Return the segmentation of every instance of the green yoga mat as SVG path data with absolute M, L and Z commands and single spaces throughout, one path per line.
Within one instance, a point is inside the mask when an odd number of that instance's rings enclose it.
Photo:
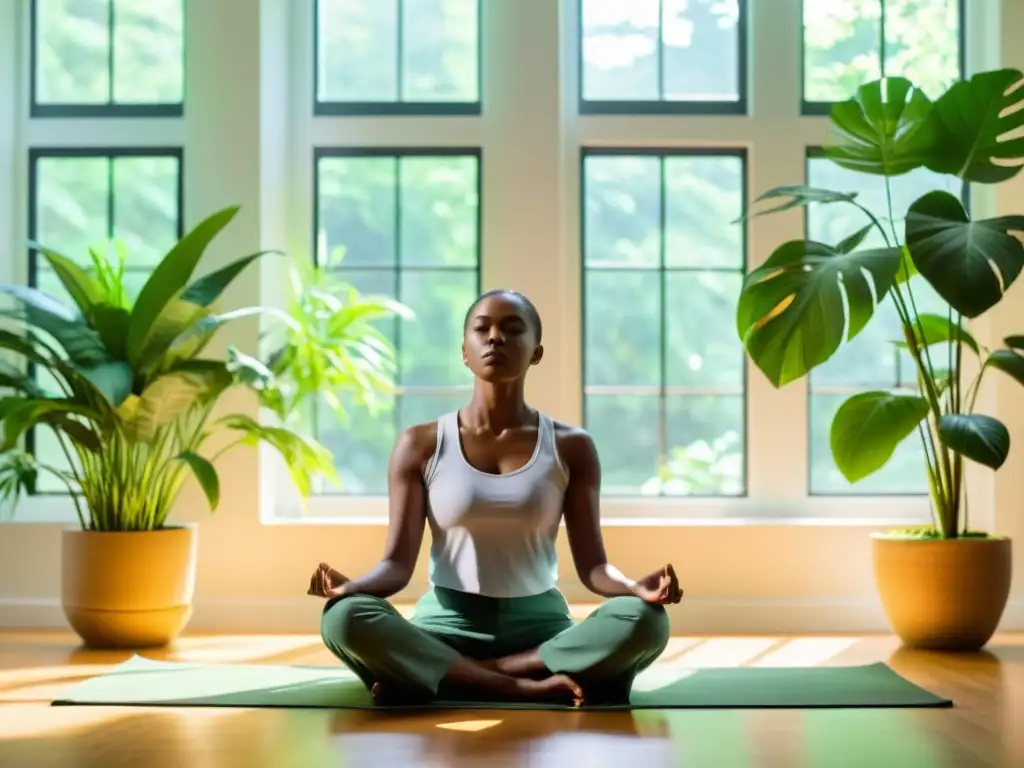
M 486 702 L 439 702 L 411 707 L 376 707 L 364 687 L 346 668 L 330 667 L 179 663 L 156 661 L 136 656 L 107 673 L 88 680 L 72 688 L 65 697 L 51 702 L 55 705 L 96 705 L 367 709 L 445 708 L 500 709 L 569 709 L 560 705 Z M 861 666 L 802 668 L 726 668 L 656 671 L 657 665 L 638 677 L 629 705 L 582 707 L 588 709 L 744 708 L 813 708 L 936 707 L 951 706 L 953 702 L 939 697 L 905 680 L 883 663 Z

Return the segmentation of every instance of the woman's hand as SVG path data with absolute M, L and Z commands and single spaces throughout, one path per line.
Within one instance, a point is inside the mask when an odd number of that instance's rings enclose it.
M 647 603 L 661 605 L 678 603 L 682 599 L 682 594 L 675 571 L 670 563 L 661 569 L 637 581 L 632 592 Z
M 325 563 L 320 563 L 317 569 L 312 576 L 307 594 L 318 597 L 333 598 L 344 594 L 343 588 L 350 580 L 338 571 Z

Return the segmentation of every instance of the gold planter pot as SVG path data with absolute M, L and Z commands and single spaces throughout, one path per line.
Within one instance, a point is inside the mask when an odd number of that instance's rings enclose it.
M 77 529 L 62 531 L 62 604 L 67 621 L 87 646 L 98 648 L 142 648 L 166 645 L 182 631 L 191 617 L 196 572 L 197 530 L 195 524 L 143 532 L 94 532 Z
M 1012 573 L 1012 541 L 1007 538 L 975 538 L 940 540 L 916 539 L 877 533 L 873 538 L 874 573 L 878 590 L 890 624 L 905 646 L 912 648 L 955 651 L 977 651 L 986 645 L 996 630 L 1008 600 Z

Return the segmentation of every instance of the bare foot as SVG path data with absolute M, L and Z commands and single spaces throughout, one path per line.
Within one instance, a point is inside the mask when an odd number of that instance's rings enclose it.
M 582 687 L 567 675 L 557 674 L 541 680 L 522 680 L 519 687 L 523 698 L 532 701 L 549 701 L 570 704 L 575 707 L 583 706 L 584 701 L 584 693 Z

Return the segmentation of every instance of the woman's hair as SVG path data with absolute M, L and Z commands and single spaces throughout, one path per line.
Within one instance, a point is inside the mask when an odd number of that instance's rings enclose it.
M 537 344 L 541 343 L 542 333 L 542 322 L 538 311 L 532 301 L 519 292 L 509 289 L 494 289 L 481 294 L 469 307 L 464 319 L 464 333 L 468 326 L 474 310 L 485 299 L 497 296 L 508 298 L 520 302 L 524 309 L 527 319 L 535 331 Z

